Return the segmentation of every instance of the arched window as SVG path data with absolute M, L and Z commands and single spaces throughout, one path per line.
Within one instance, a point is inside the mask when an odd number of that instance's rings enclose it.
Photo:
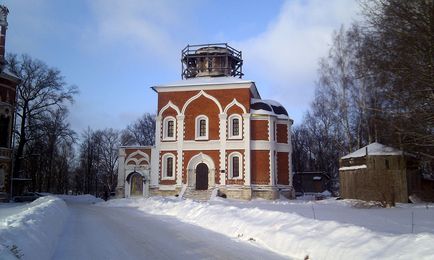
M 229 154 L 228 160 L 229 178 L 232 179 L 242 179 L 242 156 L 240 153 L 236 152 Z
M 242 120 L 240 115 L 238 115 L 234 114 L 234 115 L 229 116 L 228 121 L 228 133 L 229 139 L 241 139 L 242 137 Z
M 197 117 L 195 121 L 196 121 L 195 134 L 196 140 L 206 140 L 208 139 L 209 125 L 208 117 L 205 116 L 205 115 L 201 115 Z
M 176 121 L 174 117 L 170 116 L 168 117 L 166 117 L 163 121 L 163 140 L 175 140 L 176 138 Z
M 174 180 L 175 178 L 175 156 L 172 154 L 164 154 L 162 158 L 162 179 L 167 179 Z

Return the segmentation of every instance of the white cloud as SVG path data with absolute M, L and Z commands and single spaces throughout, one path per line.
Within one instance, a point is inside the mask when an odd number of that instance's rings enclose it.
M 270 23 L 267 30 L 255 37 L 236 43 L 236 46 L 243 50 L 243 55 L 247 77 L 256 80 L 263 97 L 279 100 L 287 109 L 289 113 L 299 121 L 302 115 L 306 111 L 313 96 L 317 70 L 318 58 L 325 56 L 330 46 L 332 32 L 339 29 L 341 24 L 350 24 L 357 14 L 357 2 L 347 0 L 332 0 L 328 1 L 318 0 L 311 0 L 305 1 L 295 0 L 285 2 L 276 20 Z M 265 82 L 266 86 L 259 84 Z
M 125 1 L 109 0 L 96 0 L 91 3 L 91 7 L 96 19 L 96 28 L 88 31 L 85 38 L 91 37 L 97 40 L 101 44 L 118 44 L 123 47 L 127 46 L 136 50 L 138 55 L 143 54 L 148 54 L 157 55 L 161 58 L 170 60 L 175 56 L 179 55 L 179 46 L 173 43 L 177 41 L 177 36 L 173 32 L 183 27 L 183 20 L 181 16 L 183 8 L 183 4 L 176 1 L 152 1 L 130 0 Z M 95 33 L 94 29 L 96 30 L 96 35 L 89 35 Z

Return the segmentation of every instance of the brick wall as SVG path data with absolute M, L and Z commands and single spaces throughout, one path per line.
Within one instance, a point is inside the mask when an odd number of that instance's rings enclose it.
M 287 125 L 283 124 L 277 124 L 277 142 L 280 143 L 288 143 L 288 129 Z
M 196 117 L 200 115 L 204 115 L 208 117 L 208 140 L 219 140 L 219 111 L 218 107 L 215 102 L 203 96 L 191 102 L 187 108 L 185 112 L 185 118 L 184 125 L 185 123 L 184 134 L 184 140 L 195 140 L 195 133 Z
M 253 150 L 255 151 L 251 151 L 251 183 L 254 184 L 267 185 L 270 183 L 269 160 L 269 151 L 267 150 Z
M 268 129 L 268 120 L 251 120 L 251 140 L 268 140 L 269 136 L 268 135 L 269 130 Z
M 126 158 L 131 154 L 137 151 L 140 151 L 146 154 L 151 158 L 151 148 L 142 149 L 132 148 L 126 148 L 125 151 L 126 156 L 124 157 Z M 140 155 L 136 155 L 135 158 L 139 159 L 139 156 L 141 159 L 141 156 Z
M 246 109 L 248 111 L 250 111 L 250 98 L 251 96 L 250 89 L 246 88 L 240 89 L 236 89 L 213 90 L 206 90 L 205 92 L 210 95 L 216 98 L 220 103 L 223 109 L 236 98 L 238 102 L 242 104 Z M 200 92 L 196 90 L 194 91 L 186 91 L 162 92 L 158 93 L 158 112 L 170 101 L 175 105 L 181 110 L 188 99 L 194 96 Z
M 289 162 L 288 155 L 290 155 L 286 152 L 277 152 L 277 184 L 285 185 L 289 185 Z

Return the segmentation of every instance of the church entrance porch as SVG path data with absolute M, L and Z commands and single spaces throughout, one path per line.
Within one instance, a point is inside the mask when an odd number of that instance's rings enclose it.
M 130 195 L 133 196 L 143 196 L 143 178 L 140 174 L 136 173 L 134 173 L 131 178 L 131 190 Z
M 214 162 L 211 157 L 203 153 L 199 153 L 191 158 L 187 166 L 187 186 L 189 190 L 195 190 L 202 191 L 207 190 L 215 186 L 215 166 Z
M 126 180 L 126 197 L 148 197 L 149 195 L 149 171 L 144 169 L 144 173 L 135 171 L 130 173 L 127 177 Z
M 205 163 L 201 163 L 196 166 L 196 190 L 207 190 L 208 188 L 208 167 Z

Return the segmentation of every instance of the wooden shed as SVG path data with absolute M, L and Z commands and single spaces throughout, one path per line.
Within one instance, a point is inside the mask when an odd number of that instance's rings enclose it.
M 321 193 L 329 189 L 330 176 L 324 172 L 295 172 L 293 176 L 293 185 L 296 192 L 303 193 Z
M 409 194 L 407 180 L 407 174 L 406 157 L 402 151 L 375 142 L 341 158 L 339 171 L 340 179 L 340 194 L 342 198 L 359 199 L 369 201 L 400 202 L 407 203 Z

